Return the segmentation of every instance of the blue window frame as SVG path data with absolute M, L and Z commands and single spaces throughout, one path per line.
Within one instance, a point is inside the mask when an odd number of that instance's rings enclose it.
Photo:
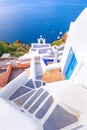
M 71 46 L 69 53 L 64 67 L 63 74 L 65 74 L 67 80 L 68 79 L 71 77 L 71 76 L 77 64 L 77 60 L 73 50 Z

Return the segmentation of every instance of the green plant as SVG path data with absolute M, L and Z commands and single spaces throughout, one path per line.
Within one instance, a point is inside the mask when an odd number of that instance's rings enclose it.
M 17 50 L 17 52 L 26 52 L 26 49 L 23 47 L 18 47 Z
M 55 45 L 59 46 L 59 45 L 63 44 L 63 43 L 62 39 L 58 40 L 55 40 L 55 41 L 51 43 L 51 45 Z
M 8 44 L 6 42 L 0 41 L 0 56 L 4 53 L 8 53 Z

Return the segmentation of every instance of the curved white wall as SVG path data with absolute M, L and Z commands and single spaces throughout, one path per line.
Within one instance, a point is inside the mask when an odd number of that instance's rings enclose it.
M 76 20 L 73 25 L 71 29 L 70 30 L 70 37 L 73 43 L 73 44 L 78 52 L 79 52 L 79 55 L 81 53 L 83 61 L 86 61 L 87 63 L 87 9 L 86 7 Z
M 76 57 L 78 63 L 71 77 L 71 78 L 75 77 L 74 80 L 76 77 L 76 81 L 79 82 L 80 78 L 79 77 L 79 71 L 83 65 L 84 64 L 87 62 L 87 9 L 86 7 L 83 11 L 76 20 L 76 21 L 72 23 L 69 30 L 68 37 L 66 43 L 66 45 L 64 50 L 61 64 L 62 65 L 61 67 L 63 71 L 64 67 L 64 66 L 66 62 L 70 47 L 71 46 L 73 50 Z

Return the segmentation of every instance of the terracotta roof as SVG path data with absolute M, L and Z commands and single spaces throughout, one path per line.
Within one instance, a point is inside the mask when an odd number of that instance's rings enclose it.
M 63 80 L 65 79 L 65 77 L 60 71 L 60 69 L 56 69 L 52 70 L 49 70 L 45 72 L 42 78 L 42 80 L 47 82 L 50 83 L 48 82 L 53 82 Z

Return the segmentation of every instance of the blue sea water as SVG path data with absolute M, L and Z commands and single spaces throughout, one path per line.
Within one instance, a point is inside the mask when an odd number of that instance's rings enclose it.
M 70 3 L 69 0 L 67 0 L 64 3 L 63 0 L 42 0 L 43 1 L 37 0 L 29 0 L 31 1 L 23 0 L 19 0 L 14 2 L 11 0 L 8 1 L 4 0 L 0 0 L 0 40 L 6 41 L 12 43 L 18 39 L 19 39 L 24 43 L 28 43 L 37 42 L 37 38 L 41 35 L 45 38 L 46 38 L 46 41 L 50 43 L 55 40 L 56 40 L 58 36 L 60 31 L 62 31 L 64 34 L 69 28 L 70 22 L 75 21 L 75 20 L 81 12 L 87 5 L 85 0 L 84 1 L 84 3 L 81 3 L 81 1 L 77 2 L 79 1 L 76 2 L 76 0 Z M 63 1 L 61 2 L 59 1 Z

